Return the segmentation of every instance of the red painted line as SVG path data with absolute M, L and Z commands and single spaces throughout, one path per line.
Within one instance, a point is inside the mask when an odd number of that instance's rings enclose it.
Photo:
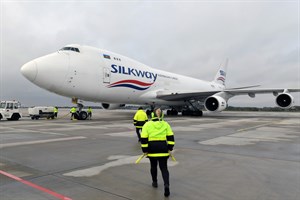
M 64 200 L 73 200 L 70 198 L 66 197 L 51 190 L 47 189 L 35 184 L 28 181 L 22 179 L 18 177 L 8 173 L 1 170 L 0 169 L 0 174 L 4 175 L 15 180 L 27 185 L 34 188 L 49 194 L 59 199 Z

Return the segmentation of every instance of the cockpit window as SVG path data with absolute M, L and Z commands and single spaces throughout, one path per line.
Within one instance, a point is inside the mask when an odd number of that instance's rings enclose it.
M 74 51 L 80 53 L 79 49 L 74 47 L 63 47 L 63 48 L 59 50 L 64 51 Z

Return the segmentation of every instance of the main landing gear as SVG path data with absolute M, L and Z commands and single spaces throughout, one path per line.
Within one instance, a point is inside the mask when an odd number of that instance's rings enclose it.
M 202 107 L 203 107 L 199 102 L 199 101 L 192 100 L 188 100 L 187 103 L 191 104 L 188 106 L 187 104 L 187 109 L 182 110 L 182 115 L 185 116 L 203 116 L 203 111 L 199 109 Z
M 203 116 L 203 111 L 199 108 L 201 108 L 201 104 L 198 102 L 200 101 L 190 100 L 185 102 L 189 103 L 185 106 L 186 107 L 181 109 L 182 116 Z M 167 110 L 167 115 L 175 116 L 178 115 L 178 111 L 174 108 L 170 109 L 172 110 Z
M 203 112 L 200 110 L 184 109 L 181 112 L 183 117 L 184 116 L 203 116 Z M 178 111 L 175 109 L 169 109 L 171 110 L 167 110 L 167 115 L 170 116 L 176 116 L 178 115 Z
M 186 106 L 182 107 L 178 107 L 178 109 L 177 109 L 173 107 L 171 109 L 167 110 L 166 114 L 169 116 L 177 116 L 181 110 L 182 116 L 203 116 L 203 112 L 204 111 L 200 110 L 201 105 L 196 101 L 187 101 L 188 104 Z M 147 109 L 146 112 L 147 115 L 150 116 L 154 109 L 154 105 L 151 105 L 151 109 Z M 178 110 L 179 108 L 179 112 Z

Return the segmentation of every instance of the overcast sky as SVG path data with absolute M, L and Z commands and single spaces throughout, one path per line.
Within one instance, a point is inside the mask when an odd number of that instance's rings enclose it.
M 220 65 L 225 59 L 229 57 L 229 69 L 227 75 L 227 87 L 236 87 L 256 84 L 260 84 L 264 88 L 300 88 L 299 41 L 299 1 L 293 1 L 191 1 L 89 1 L 42 1 L 1 1 L 1 49 L 0 94 L 1 100 L 19 100 L 25 106 L 42 105 L 72 105 L 70 99 L 45 91 L 27 80 L 20 73 L 21 66 L 32 59 L 54 52 L 67 44 L 78 44 L 87 45 L 115 52 L 129 57 L 155 68 L 210 81 L 214 76 Z M 267 95 L 259 95 L 254 99 L 247 97 L 235 97 L 229 100 L 229 106 L 275 106 L 274 97 L 271 93 Z M 300 93 L 293 93 L 297 105 L 300 105 Z M 84 104 L 89 105 L 90 101 Z

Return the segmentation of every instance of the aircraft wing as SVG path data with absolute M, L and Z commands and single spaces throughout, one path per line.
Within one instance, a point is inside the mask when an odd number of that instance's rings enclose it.
M 248 95 L 251 97 L 255 97 L 255 94 L 260 94 L 273 93 L 274 96 L 276 96 L 280 93 L 287 92 L 285 93 L 294 92 L 300 92 L 300 89 L 238 89 L 232 88 L 234 89 L 228 89 L 216 91 L 190 92 L 179 92 L 161 91 L 157 93 L 157 98 L 162 99 L 168 101 L 176 101 L 193 100 L 204 101 L 207 97 L 211 96 L 220 92 L 226 93 L 227 96 L 232 97 L 238 95 Z

